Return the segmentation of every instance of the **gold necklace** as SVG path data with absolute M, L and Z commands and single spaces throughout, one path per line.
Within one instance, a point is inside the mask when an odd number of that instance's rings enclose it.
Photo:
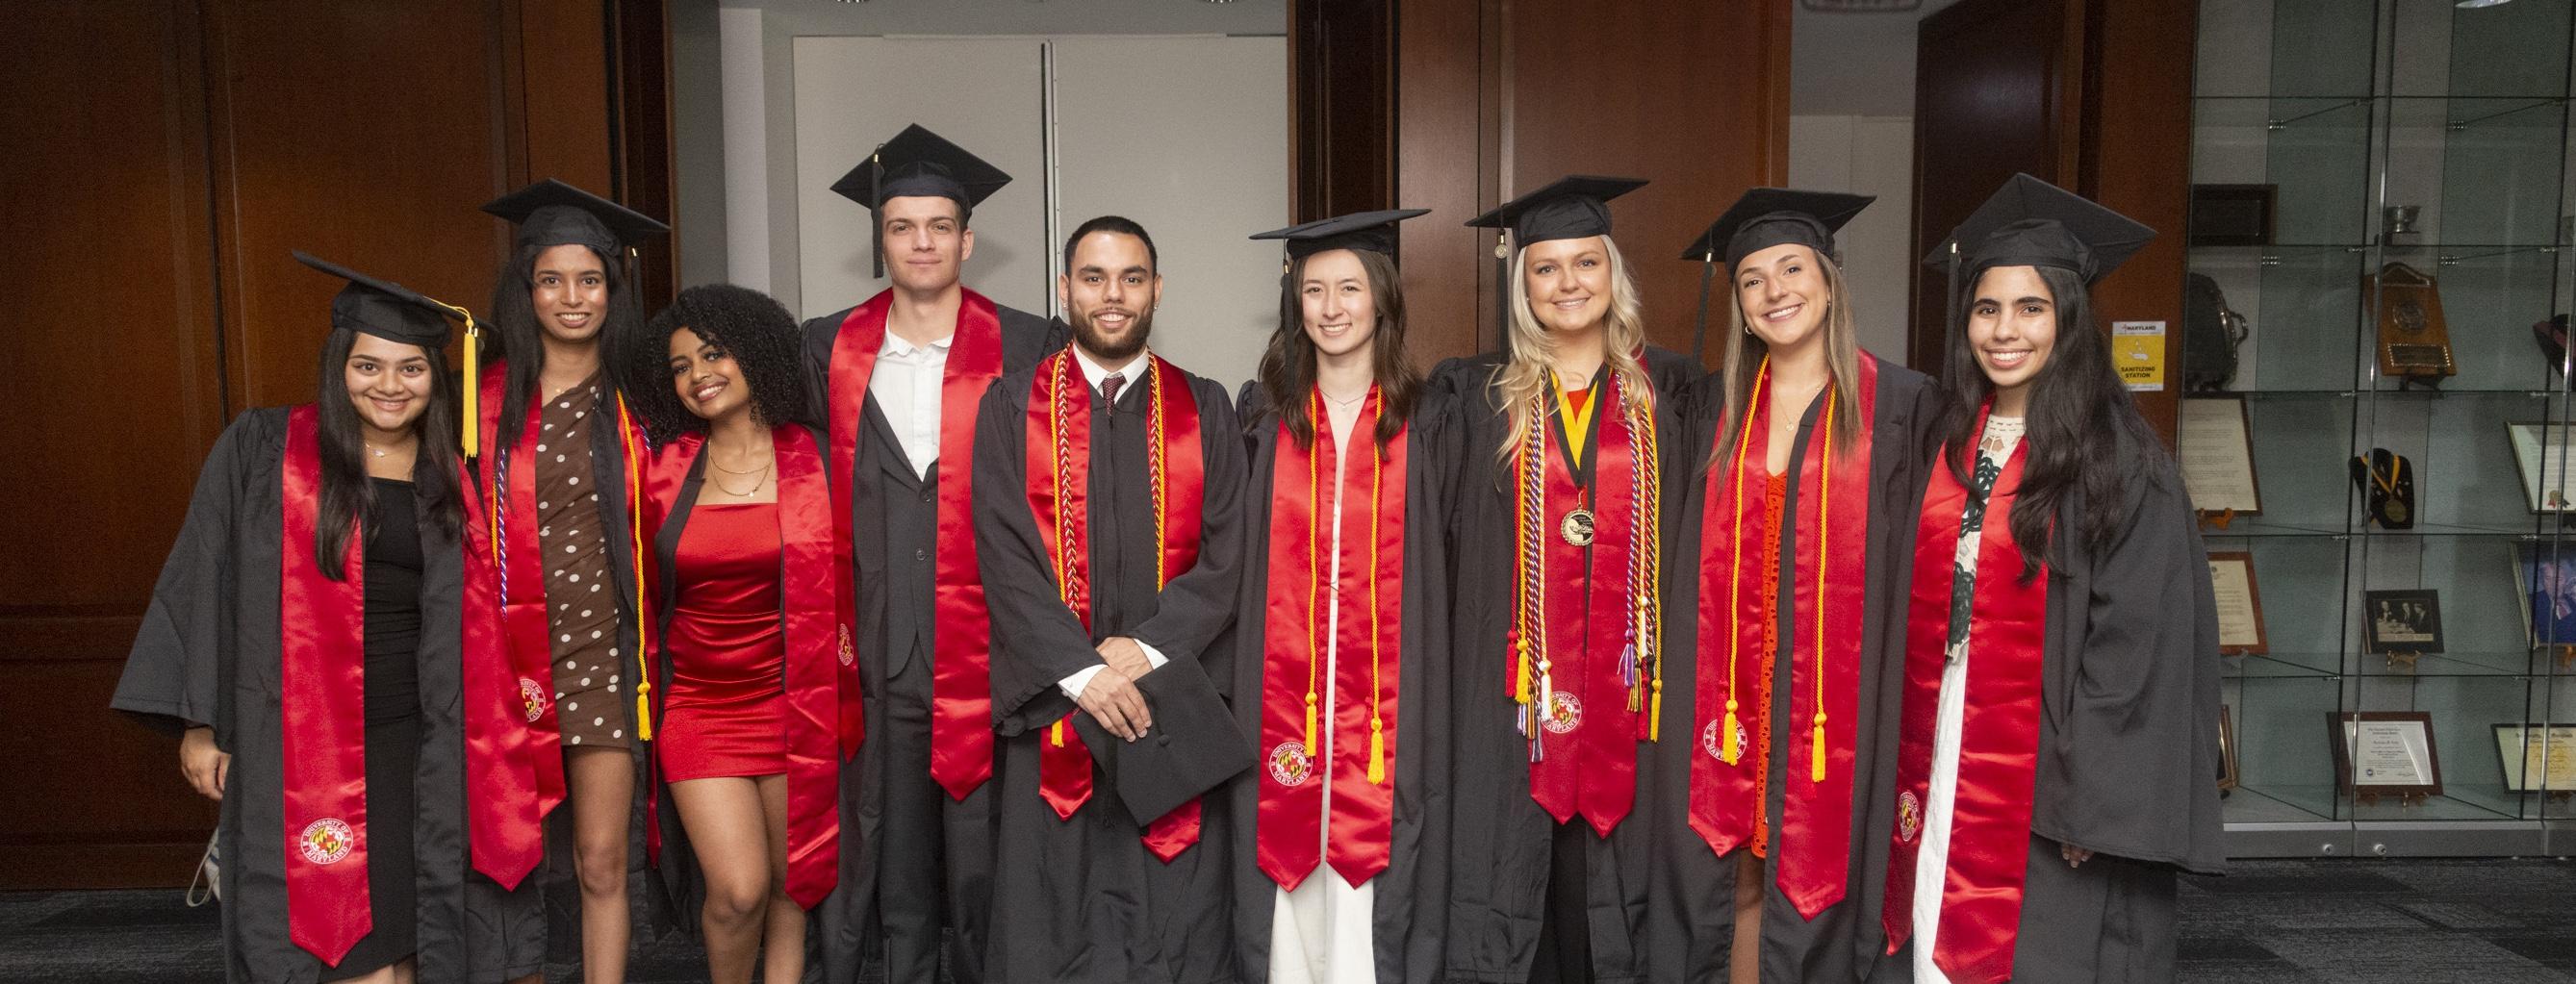
M 751 488 L 747 490 L 735 490 L 723 485 L 722 481 L 711 476 L 707 479 L 728 495 L 738 498 L 746 497 L 755 493 L 767 483 L 770 466 L 765 466 L 757 472 L 758 477 Z M 732 474 L 756 474 L 754 473 L 736 472 Z

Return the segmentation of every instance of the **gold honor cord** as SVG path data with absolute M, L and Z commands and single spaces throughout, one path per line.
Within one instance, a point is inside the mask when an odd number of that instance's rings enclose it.
M 1753 408 L 1759 404 L 1767 380 L 1768 356 L 1759 367 L 1749 399 L 1740 411 L 1743 417 L 1732 473 L 1734 484 L 1730 572 L 1730 594 L 1729 625 L 1740 611 L 1743 475 L 1753 417 Z M 1727 696 L 1720 738 L 1720 758 L 1730 766 L 1739 764 L 1742 749 L 1739 740 L 1739 704 L 1736 692 L 1737 664 L 1740 647 L 1740 631 L 1730 630 L 1728 635 Z
M 1309 520 L 1307 536 L 1309 575 L 1306 628 L 1309 647 L 1309 670 L 1303 698 L 1303 749 L 1310 761 L 1317 751 L 1319 668 L 1324 650 L 1316 641 L 1319 622 L 1316 616 L 1318 596 L 1322 589 L 1325 569 L 1320 560 L 1317 527 L 1321 525 L 1320 464 L 1313 442 L 1330 440 L 1329 423 L 1317 389 L 1309 398 L 1310 423 L 1321 422 L 1326 429 L 1311 440 L 1307 456 L 1309 476 Z
M 1383 724 L 1379 608 L 1380 559 L 1378 522 L 1380 514 L 1384 449 L 1373 442 L 1365 444 L 1372 465 L 1368 551 L 1370 559 L 1369 596 L 1371 691 L 1369 760 L 1366 777 L 1372 785 L 1382 785 L 1386 778 Z M 1386 412 L 1378 387 L 1373 382 L 1369 398 L 1379 414 Z M 1364 438 L 1355 429 L 1354 438 Z
M 636 713 L 639 741 L 653 741 L 653 725 L 650 702 L 652 689 L 652 655 L 647 642 L 646 587 L 640 573 L 644 547 L 641 517 L 643 502 L 643 457 L 633 443 L 634 428 L 628 404 L 621 393 L 616 395 L 620 429 L 620 444 L 625 456 L 630 535 L 630 559 L 639 575 L 634 578 L 636 595 L 635 602 L 638 681 L 636 697 Z
M 1829 515 L 1831 496 L 1831 471 L 1834 454 L 1832 444 L 1833 425 L 1836 406 L 1835 392 L 1828 386 L 1820 439 L 1823 448 L 1820 472 L 1819 524 L 1817 549 L 1818 567 L 1815 591 L 1815 642 L 1812 670 L 1816 700 L 1813 709 L 1811 782 L 1822 783 L 1826 777 L 1826 723 L 1825 696 L 1826 654 L 1824 642 L 1826 620 L 1825 593 L 1831 554 L 1829 534 Z

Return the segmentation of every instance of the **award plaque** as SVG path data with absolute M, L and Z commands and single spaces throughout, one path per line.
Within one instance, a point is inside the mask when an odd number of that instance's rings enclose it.
M 2377 274 L 2364 276 L 2363 294 L 2379 301 L 2377 364 L 2381 376 L 2414 379 L 2449 377 L 2457 373 L 2435 279 L 2405 264 L 2391 262 Z
M 2178 464 L 2195 510 L 2208 513 L 2260 514 L 2261 503 L 2250 444 L 2249 416 L 2243 396 L 2193 397 L 2181 401 L 2176 443 Z
M 2218 760 L 2216 775 L 2216 785 L 2223 795 L 2239 786 L 2238 762 L 2229 705 L 2222 704 L 2219 709 Z M 2498 725 L 2499 733 L 2506 726 Z
M 2365 525 L 2374 524 L 2386 530 L 2413 529 L 2417 513 L 2415 470 L 2411 461 L 2385 448 L 2373 448 L 2367 455 L 2355 456 L 2350 463 L 2353 483 L 2364 496 Z
M 2576 788 L 2576 725 L 2553 724 L 2549 725 L 2495 724 L 2494 729 L 2505 790 L 2509 792 L 2546 792 L 2563 795 Z
M 2364 796 L 2395 795 L 2407 798 L 2442 795 L 2442 781 L 2428 712 L 2329 712 L 2339 790 Z
M 2409 659 L 2426 654 L 2439 653 L 2444 650 L 2438 592 L 2431 589 L 2364 591 L 2364 623 L 2367 652 Z
M 2239 551 L 2211 551 L 2207 557 L 2215 596 L 2220 650 L 2222 655 L 2268 654 L 2268 646 L 2259 594 L 2256 587 L 2251 553 Z
M 2576 483 L 2570 483 L 2570 454 L 2576 454 L 2576 435 L 2567 424 L 2506 423 L 2507 436 L 2524 485 L 2528 508 L 2535 513 L 2564 513 L 2576 510 Z

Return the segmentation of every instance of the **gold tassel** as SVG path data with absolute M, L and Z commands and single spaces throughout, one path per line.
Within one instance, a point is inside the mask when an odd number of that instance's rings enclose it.
M 1373 713 L 1370 724 L 1371 729 L 1367 781 L 1373 785 L 1383 785 L 1385 780 L 1385 756 L 1382 718 Z
M 1663 699 L 1663 686 L 1659 670 L 1657 676 L 1651 683 L 1652 692 L 1650 702 L 1650 742 L 1660 742 L 1660 724 Z
M 1306 755 L 1311 757 L 1315 755 L 1317 747 L 1317 726 L 1318 720 L 1317 695 L 1310 691 L 1305 695 L 1304 706 L 1303 748 Z
M 636 713 L 638 724 L 639 740 L 648 742 L 653 740 L 653 726 L 648 693 L 639 690 L 636 699 Z
M 1822 783 L 1826 778 L 1826 743 L 1824 723 L 1826 717 L 1820 713 L 1816 717 L 1812 732 L 1812 757 L 1811 782 Z
M 1523 648 L 1518 657 L 1518 667 L 1516 678 L 1515 702 L 1524 705 L 1529 704 L 1531 699 L 1530 689 L 1532 673 L 1527 651 Z
M 1063 747 L 1065 743 L 1065 723 L 1060 719 L 1050 726 L 1050 734 L 1049 739 L 1053 747 Z
M 467 458 L 479 457 L 479 391 L 480 387 L 479 342 L 480 331 L 471 316 L 466 314 L 462 346 L 462 365 L 463 379 L 461 389 L 462 426 L 460 430 L 462 455 Z M 461 312 L 462 308 L 452 308 Z
M 1737 737 L 1740 727 L 1737 715 L 1738 703 L 1731 697 L 1727 703 L 1727 707 L 1721 726 L 1720 741 L 1721 745 L 1720 758 L 1730 765 L 1738 764 L 1741 756 L 1741 749 Z

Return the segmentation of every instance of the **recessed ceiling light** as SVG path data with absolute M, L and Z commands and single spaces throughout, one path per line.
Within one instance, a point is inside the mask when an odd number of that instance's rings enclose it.
M 2460 9 L 2475 9 L 2499 6 L 2511 0 L 2458 0 L 2455 6 Z

